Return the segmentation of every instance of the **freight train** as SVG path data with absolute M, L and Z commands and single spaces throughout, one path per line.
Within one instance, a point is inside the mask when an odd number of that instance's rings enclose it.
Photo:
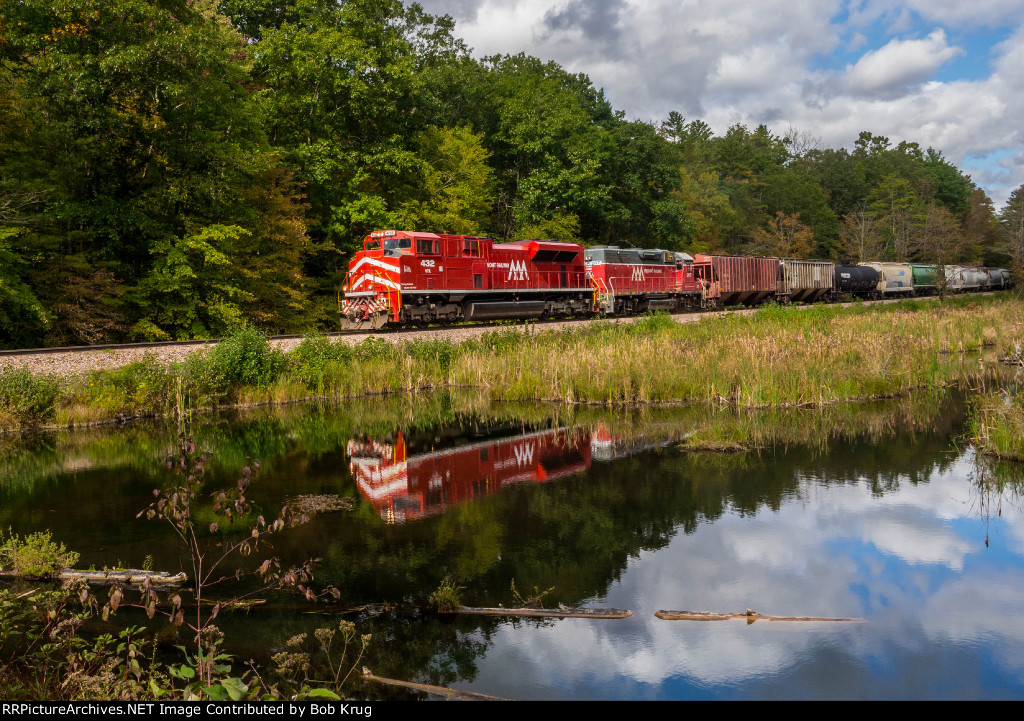
M 690 254 L 663 250 L 592 246 L 541 240 L 525 240 L 503 243 L 483 237 L 387 230 L 371 232 L 350 264 L 338 301 L 342 329 L 378 329 L 388 326 L 426 325 L 485 320 L 560 318 L 627 315 L 659 310 L 708 310 L 731 305 L 753 305 L 773 300 L 781 303 L 833 301 L 844 295 L 872 298 L 933 294 L 941 288 L 955 292 L 1011 288 L 1011 275 L 1006 269 L 874 262 L 848 266 L 827 261 L 785 258 Z

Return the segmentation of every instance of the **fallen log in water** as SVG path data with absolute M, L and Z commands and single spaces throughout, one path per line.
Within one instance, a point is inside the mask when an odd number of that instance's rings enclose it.
M 660 610 L 655 613 L 655 617 L 666 620 L 705 621 L 746 620 L 749 624 L 759 620 L 778 622 L 862 622 L 864 619 L 849 618 L 814 617 L 794 616 L 775 616 L 765 615 L 749 610 L 741 613 L 723 613 L 696 611 L 674 611 Z
M 470 615 L 493 615 L 527 617 L 576 618 L 609 619 L 619 619 L 633 616 L 633 611 L 620 609 L 573 608 L 548 609 L 540 608 L 493 608 L 459 607 L 454 613 Z
M 368 669 L 364 669 L 362 679 L 386 685 L 408 688 L 444 697 L 451 700 L 501 701 L 508 700 L 468 691 L 464 691 L 426 684 L 390 679 L 373 675 Z
M 53 577 L 38 579 L 34 577 L 30 580 L 53 580 L 58 581 L 81 580 L 94 585 L 105 585 L 115 583 L 137 584 L 143 582 L 147 577 L 153 586 L 177 586 L 187 581 L 187 576 L 183 572 L 173 575 L 167 572 L 158 572 L 139 569 L 122 569 L 103 571 L 81 571 L 70 569 L 64 569 Z M 13 578 L 27 578 L 12 571 L 0 571 L 0 577 Z

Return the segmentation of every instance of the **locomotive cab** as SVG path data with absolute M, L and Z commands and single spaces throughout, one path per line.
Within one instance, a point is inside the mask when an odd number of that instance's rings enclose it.
M 390 321 L 397 321 L 401 311 L 403 289 L 411 287 L 416 279 L 429 278 L 429 287 L 444 285 L 435 279 L 442 274 L 444 265 L 441 260 L 442 236 L 431 233 L 420 233 L 391 230 L 373 232 L 364 239 L 363 248 L 350 263 L 345 283 L 339 296 L 340 325 L 342 329 L 379 329 Z

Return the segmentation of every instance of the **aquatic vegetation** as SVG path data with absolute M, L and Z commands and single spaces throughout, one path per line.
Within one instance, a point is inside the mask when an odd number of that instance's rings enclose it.
M 512 607 L 523 608 L 532 608 L 537 609 L 542 608 L 543 599 L 555 590 L 554 585 L 545 590 L 541 591 L 538 586 L 534 586 L 532 591 L 527 592 L 525 596 L 520 593 L 516 586 L 515 578 L 511 581 Z
M 1010 394 L 1003 391 L 982 394 L 975 399 L 972 410 L 970 422 L 970 433 L 973 444 L 983 454 L 1009 460 L 1024 461 L 1024 398 L 1019 394 Z
M 79 554 L 67 549 L 64 544 L 53 540 L 50 531 L 42 531 L 28 534 L 24 537 L 9 531 L 6 540 L 0 535 L 0 570 L 6 571 L 23 578 L 52 578 L 65 568 L 73 566 L 79 560 Z
M 435 590 L 430 595 L 428 601 L 439 613 L 450 613 L 455 611 L 462 605 L 461 594 L 464 588 L 456 585 L 454 580 L 450 576 L 446 576 Z

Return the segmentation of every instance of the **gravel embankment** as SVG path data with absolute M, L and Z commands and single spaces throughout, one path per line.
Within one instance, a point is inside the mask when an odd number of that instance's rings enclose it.
M 206 351 L 210 344 L 140 348 L 110 349 L 0 356 L 0 367 L 27 367 L 34 373 L 67 376 L 78 375 L 97 370 L 109 370 L 140 361 L 148 354 L 157 358 L 161 363 L 168 364 L 180 362 L 192 353 Z M 438 329 L 415 330 L 377 334 L 378 337 L 392 343 L 421 338 L 447 339 L 455 343 L 495 330 L 495 326 L 468 326 Z M 594 322 L 589 320 L 541 323 L 534 327 L 538 330 L 555 330 L 582 323 Z M 369 333 L 354 334 L 330 338 L 335 342 L 342 342 L 354 345 L 375 334 Z M 270 344 L 287 352 L 297 347 L 301 338 L 272 340 Z M 701 319 L 701 314 L 683 314 L 674 316 L 678 322 L 691 322 Z M 620 318 L 618 322 L 634 322 L 635 318 Z M 519 330 L 524 326 L 513 326 Z
M 109 370 L 142 360 L 147 353 L 153 355 L 162 363 L 169 364 L 183 361 L 189 354 L 204 351 L 209 345 L 193 345 L 99 350 L 0 356 L 0 367 L 27 367 L 35 373 L 68 376 L 78 375 L 96 370 Z M 431 329 L 384 333 L 377 336 L 389 342 L 399 342 L 421 338 L 447 339 L 455 343 L 495 330 L 495 326 L 464 326 L 441 329 Z M 532 327 L 539 331 L 555 330 L 595 321 L 590 319 L 539 323 Z M 715 314 L 703 313 L 682 313 L 671 316 L 679 323 L 695 322 Z M 360 333 L 332 338 L 337 342 L 356 344 L 374 334 Z M 271 340 L 271 344 L 288 352 L 300 343 L 301 339 Z M 633 323 L 638 317 L 617 318 L 614 322 Z M 730 313 L 753 313 L 753 309 L 723 311 Z M 897 302 L 899 298 L 872 302 L 879 303 Z

